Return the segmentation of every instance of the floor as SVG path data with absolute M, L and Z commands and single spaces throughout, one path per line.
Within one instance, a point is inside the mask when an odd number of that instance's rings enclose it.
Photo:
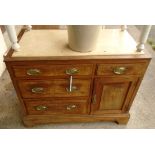
M 125 129 L 130 128 L 155 128 L 155 111 L 154 113 L 155 105 L 155 73 L 155 50 L 154 52 L 148 44 L 146 47 L 150 52 L 153 58 L 148 68 L 139 90 L 130 111 L 131 117 L 127 125 L 118 125 L 112 122 L 107 122 L 85 123 L 67 123 L 57 124 L 39 125 L 32 128 L 41 129 L 72 129 L 76 128 L 83 129 L 112 129 L 121 128 Z M 11 82 L 9 75 L 7 71 L 6 71 L 0 79 L 0 128 L 8 128 L 6 129 L 13 128 L 18 128 L 16 129 L 22 128 L 20 129 L 25 128 L 20 118 L 19 106 L 19 102 L 17 98 L 16 93 Z M 137 28 L 133 26 L 130 26 L 128 31 L 132 34 L 135 39 L 137 39 L 139 35 L 139 32 Z

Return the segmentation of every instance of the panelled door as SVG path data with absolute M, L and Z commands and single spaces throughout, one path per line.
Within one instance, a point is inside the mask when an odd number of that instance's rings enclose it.
M 129 103 L 136 86 L 137 82 L 138 82 L 138 78 L 132 77 L 109 77 L 97 78 L 96 77 L 95 82 L 93 96 L 91 106 L 91 114 L 95 114 L 114 113 L 120 113 L 124 112 Z

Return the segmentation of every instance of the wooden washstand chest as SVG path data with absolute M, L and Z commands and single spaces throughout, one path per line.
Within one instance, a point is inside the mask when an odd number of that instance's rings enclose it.
M 147 52 L 137 53 L 136 50 L 136 43 L 127 31 L 122 32 L 118 29 L 105 29 L 101 35 L 99 40 L 98 47 L 96 50 L 89 53 L 81 53 L 70 50 L 67 46 L 67 34 L 66 30 L 32 30 L 28 32 L 21 31 L 19 43 L 21 47 L 21 52 L 16 52 L 12 50 L 3 58 L 5 62 L 21 104 L 22 109 L 23 121 L 26 126 L 31 126 L 44 123 L 65 122 L 84 122 L 107 121 L 114 121 L 121 124 L 126 124 L 128 121 L 130 116 L 129 111 L 135 96 L 137 92 L 151 58 Z

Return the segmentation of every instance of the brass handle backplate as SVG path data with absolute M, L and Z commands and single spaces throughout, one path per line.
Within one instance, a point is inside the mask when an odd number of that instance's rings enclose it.
M 126 67 L 116 67 L 117 68 L 114 68 L 113 72 L 115 73 L 113 74 L 121 75 L 125 73 L 126 69 Z
M 32 93 L 42 93 L 44 90 L 44 88 L 40 87 L 36 87 L 31 89 Z
M 34 107 L 36 111 L 44 111 L 48 109 L 48 107 L 43 105 L 38 105 L 40 106 L 36 106 Z
M 70 111 L 71 110 L 76 108 L 78 107 L 74 104 L 70 105 L 68 105 L 66 109 Z
M 42 72 L 38 69 L 30 69 L 28 70 L 27 71 L 27 75 L 34 76 L 38 75 Z
M 71 68 L 73 69 L 67 69 L 66 72 L 67 75 L 73 75 L 79 73 L 79 70 L 75 68 Z

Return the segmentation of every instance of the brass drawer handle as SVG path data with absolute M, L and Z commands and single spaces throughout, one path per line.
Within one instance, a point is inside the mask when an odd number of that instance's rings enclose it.
M 113 74 L 121 75 L 125 73 L 126 69 L 126 67 L 116 67 L 117 68 L 114 68 L 113 72 L 115 73 Z
M 36 87 L 31 89 L 32 93 L 42 93 L 44 90 L 44 88 L 40 87 Z
M 74 104 L 72 105 L 68 105 L 66 109 L 69 111 L 78 107 Z
M 36 111 L 44 111 L 48 109 L 48 107 L 43 105 L 38 105 L 40 106 L 36 106 L 34 107 Z
M 66 72 L 67 75 L 73 75 L 79 73 L 79 70 L 75 68 L 71 68 L 73 69 L 67 69 Z
M 42 72 L 38 69 L 30 69 L 28 70 L 27 71 L 27 75 L 34 76 L 38 75 Z

